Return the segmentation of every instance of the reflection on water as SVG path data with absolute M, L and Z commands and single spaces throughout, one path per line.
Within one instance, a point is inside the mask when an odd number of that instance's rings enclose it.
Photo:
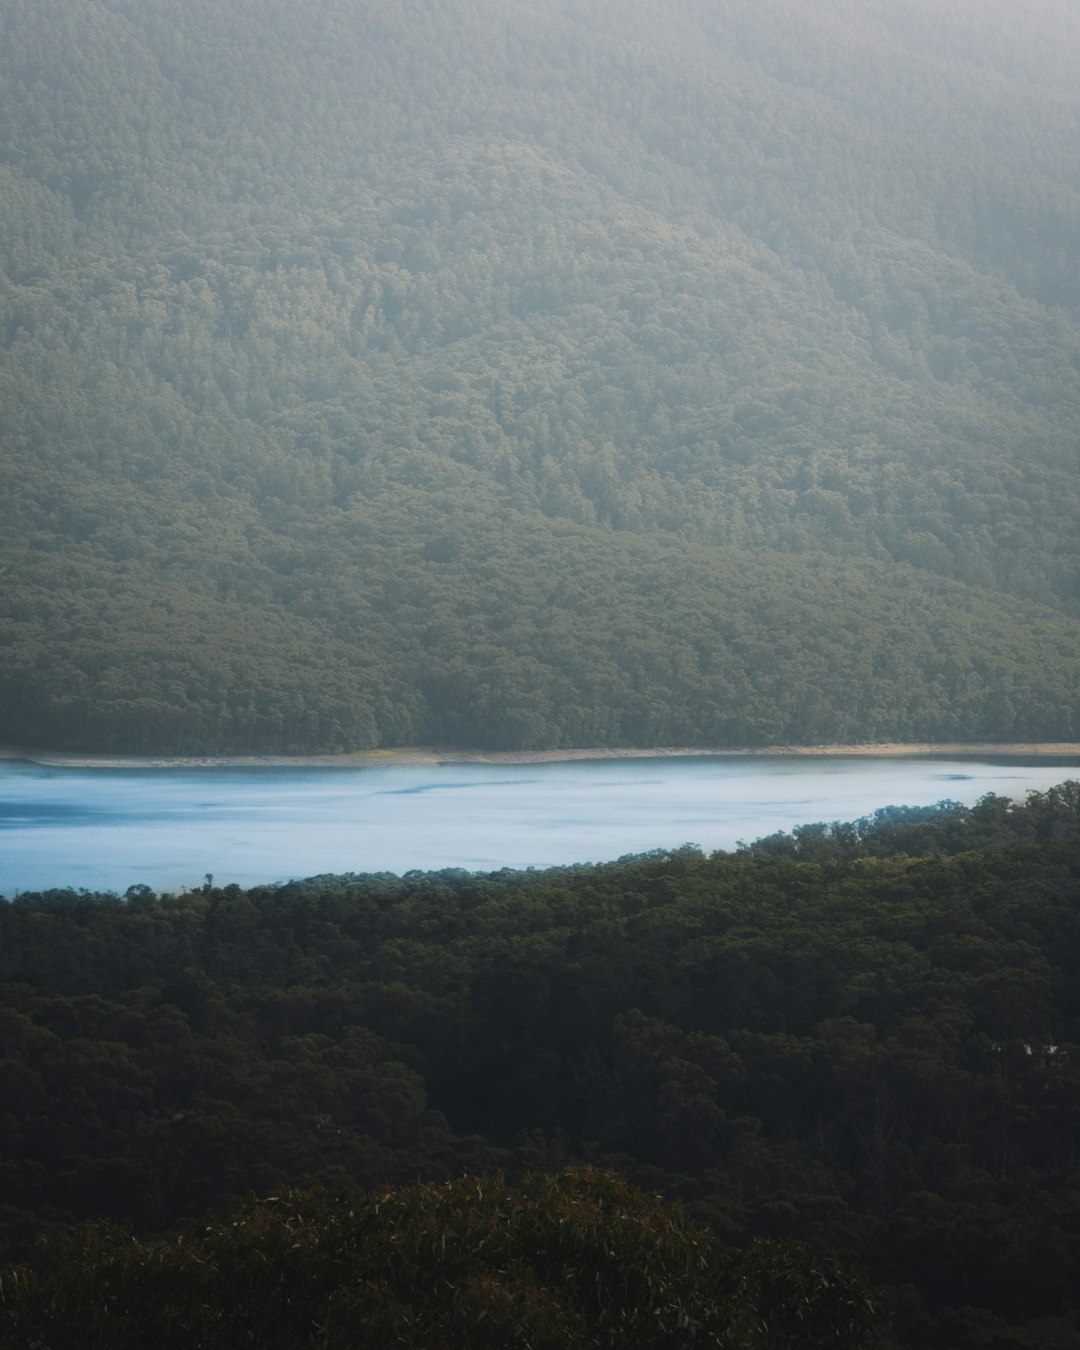
M 802 823 L 856 819 L 886 805 L 929 805 L 948 797 L 971 805 L 988 792 L 1019 798 L 1080 774 L 1080 765 L 1061 761 L 781 756 L 773 757 L 616 760 L 529 765 L 528 777 L 507 777 L 506 765 L 400 766 L 305 768 L 207 766 L 131 769 L 67 769 L 0 763 L 0 893 L 64 886 L 119 890 L 140 882 L 159 890 L 197 885 L 211 871 L 218 883 L 247 885 L 331 872 L 457 868 L 483 870 L 609 860 L 631 853 L 695 843 L 710 852 Z

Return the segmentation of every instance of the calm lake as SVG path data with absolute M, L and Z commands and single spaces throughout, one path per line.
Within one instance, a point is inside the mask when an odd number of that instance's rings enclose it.
M 858 819 L 885 805 L 928 805 L 947 798 L 971 804 L 988 792 L 1017 798 L 1080 775 L 1076 761 L 902 757 L 777 756 L 773 757 L 631 759 L 532 764 L 328 767 L 151 767 L 135 769 L 72 769 L 0 761 L 0 895 L 56 887 L 116 890 L 141 882 L 159 891 L 198 885 L 209 871 L 217 884 L 249 885 L 334 872 L 459 868 L 478 871 L 610 860 L 626 854 L 694 842 L 709 852 L 808 822 Z

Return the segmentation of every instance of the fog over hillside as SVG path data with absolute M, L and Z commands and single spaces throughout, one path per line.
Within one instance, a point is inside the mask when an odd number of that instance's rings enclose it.
M 0 550 L 0 737 L 21 743 L 164 752 L 356 749 L 431 740 L 518 747 L 887 739 L 1078 739 L 1080 474 L 1080 18 L 1069 4 L 794 3 L 433 1 L 392 8 L 356 0 L 6 0 L 0 12 L 0 486 L 8 512 Z

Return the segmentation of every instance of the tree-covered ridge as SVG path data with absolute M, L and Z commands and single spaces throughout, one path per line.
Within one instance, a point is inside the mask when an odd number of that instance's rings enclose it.
M 1075 736 L 1078 311 L 1074 258 L 1080 235 L 1075 122 L 1080 54 L 1075 17 L 1062 0 L 1039 0 L 1037 16 L 997 4 L 942 15 L 913 0 L 895 6 L 677 5 L 422 3 L 399 12 L 361 2 L 240 0 L 226 7 L 176 0 L 10 0 L 0 20 L 0 486 L 5 498 L 2 737 L 19 742 L 162 750 L 351 748 L 452 737 L 505 745 Z M 763 689 L 759 647 L 780 646 Z
M 690 848 L 607 864 L 519 873 L 325 877 L 244 892 L 235 886 L 160 897 L 134 886 L 124 898 L 51 891 L 0 906 L 0 1159 L 3 1229 L 10 1258 L 28 1254 L 35 1231 L 58 1237 L 76 1218 L 101 1217 L 157 1233 L 246 1195 L 314 1184 L 343 1199 L 386 1184 L 587 1165 L 620 1171 L 646 1190 L 677 1198 L 724 1243 L 742 1247 L 755 1238 L 808 1241 L 820 1256 L 861 1263 L 884 1292 L 892 1345 L 931 1350 L 1069 1345 L 1077 1334 L 1080 1056 L 1080 787 L 1069 783 L 1016 807 L 1000 797 L 813 828 L 709 858 Z
M 329 513 L 293 541 L 259 528 L 240 569 L 210 527 L 188 539 L 189 557 L 171 564 L 123 563 L 106 575 L 92 555 L 63 561 L 45 552 L 23 566 L 0 671 L 2 732 L 15 743 L 173 753 L 363 748 L 428 742 L 486 747 L 789 743 L 870 739 L 961 741 L 1080 739 L 1073 660 L 1080 624 L 1053 611 L 874 562 L 706 548 L 665 537 L 638 538 L 560 522 L 546 525 L 508 510 L 488 517 L 473 503 L 436 507 L 417 491 L 397 493 L 381 512 Z

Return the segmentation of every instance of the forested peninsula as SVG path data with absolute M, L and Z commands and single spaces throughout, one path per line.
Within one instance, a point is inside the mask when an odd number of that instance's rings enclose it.
M 175 896 L 132 886 L 124 897 L 63 891 L 20 895 L 0 910 L 0 1338 L 11 1347 L 141 1346 L 351 1346 L 361 1325 L 374 1346 L 713 1346 L 759 1350 L 1068 1350 L 1080 1334 L 1080 910 L 1080 784 L 1068 783 L 1019 804 L 988 796 L 976 806 L 881 810 L 858 822 L 808 825 L 711 858 L 689 848 L 549 871 L 326 876 L 244 891 L 212 884 Z
M 587 0 L 424 0 L 390 9 L 367 0 L 7 0 L 0 11 L 0 650 L 0 739 L 21 745 L 142 754 L 309 754 L 427 743 L 497 748 L 774 745 L 829 742 L 1080 740 L 1078 578 L 1080 19 L 1067 0 L 932 6 L 923 0 L 837 0 L 825 7 L 738 0 Z

